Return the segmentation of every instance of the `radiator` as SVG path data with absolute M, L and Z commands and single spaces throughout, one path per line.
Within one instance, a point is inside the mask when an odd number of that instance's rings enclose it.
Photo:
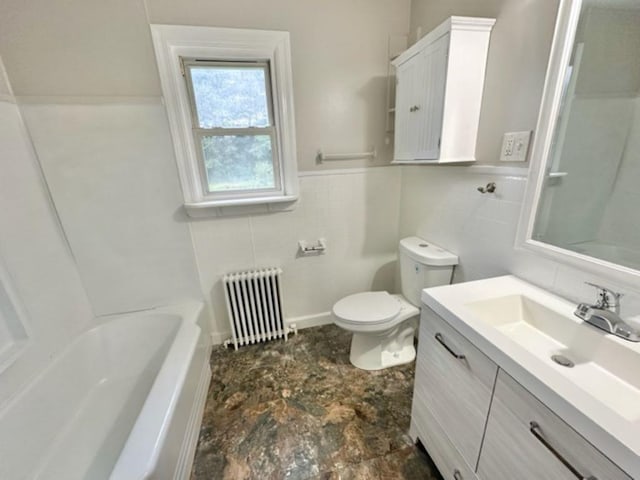
M 280 278 L 282 271 L 278 268 L 269 268 L 252 271 L 231 273 L 224 276 L 223 280 L 227 309 L 233 338 L 224 343 L 228 346 L 232 344 L 237 351 L 239 346 L 257 343 L 279 338 L 287 339 L 288 331 L 284 324 L 282 313 L 282 308 Z

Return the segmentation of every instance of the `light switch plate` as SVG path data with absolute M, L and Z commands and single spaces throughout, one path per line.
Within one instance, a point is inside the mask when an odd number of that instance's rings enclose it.
M 520 132 L 509 132 L 504 134 L 500 159 L 501 161 L 516 162 L 522 162 L 526 161 L 531 137 L 531 131 L 524 131 Z

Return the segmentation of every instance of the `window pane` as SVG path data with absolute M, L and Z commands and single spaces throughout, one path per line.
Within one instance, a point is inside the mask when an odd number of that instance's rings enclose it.
M 209 192 L 215 192 L 237 190 L 270 189 L 276 188 L 271 139 L 269 135 L 230 135 L 226 136 L 208 136 L 202 138 L 203 155 L 207 177 Z
M 190 69 L 197 114 L 200 128 L 241 128 L 270 126 L 269 111 L 267 101 L 265 67 L 206 66 L 198 67 L 194 66 Z

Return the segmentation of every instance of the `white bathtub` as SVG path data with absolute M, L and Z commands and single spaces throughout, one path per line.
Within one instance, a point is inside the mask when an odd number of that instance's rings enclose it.
M 204 318 L 202 304 L 191 304 L 102 320 L 97 326 L 78 337 L 35 379 L 0 410 L 0 480 L 38 479 L 57 480 L 187 479 L 190 470 L 210 377 L 209 356 L 210 348 L 207 336 L 201 327 Z

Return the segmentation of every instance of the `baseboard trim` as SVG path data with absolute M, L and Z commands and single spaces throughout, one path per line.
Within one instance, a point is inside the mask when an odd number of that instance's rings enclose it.
M 286 325 L 295 325 L 298 330 L 308 328 L 325 325 L 333 323 L 332 312 L 321 312 L 321 313 L 290 318 L 286 319 Z
M 213 332 L 212 331 L 211 336 L 212 345 L 222 345 L 227 339 L 231 338 L 231 332 Z
M 285 326 L 295 326 L 297 330 L 315 327 L 333 323 L 332 312 L 322 312 L 320 313 L 296 317 L 292 317 L 285 319 Z M 221 345 L 231 337 L 231 332 L 212 332 L 211 337 L 212 345 Z

